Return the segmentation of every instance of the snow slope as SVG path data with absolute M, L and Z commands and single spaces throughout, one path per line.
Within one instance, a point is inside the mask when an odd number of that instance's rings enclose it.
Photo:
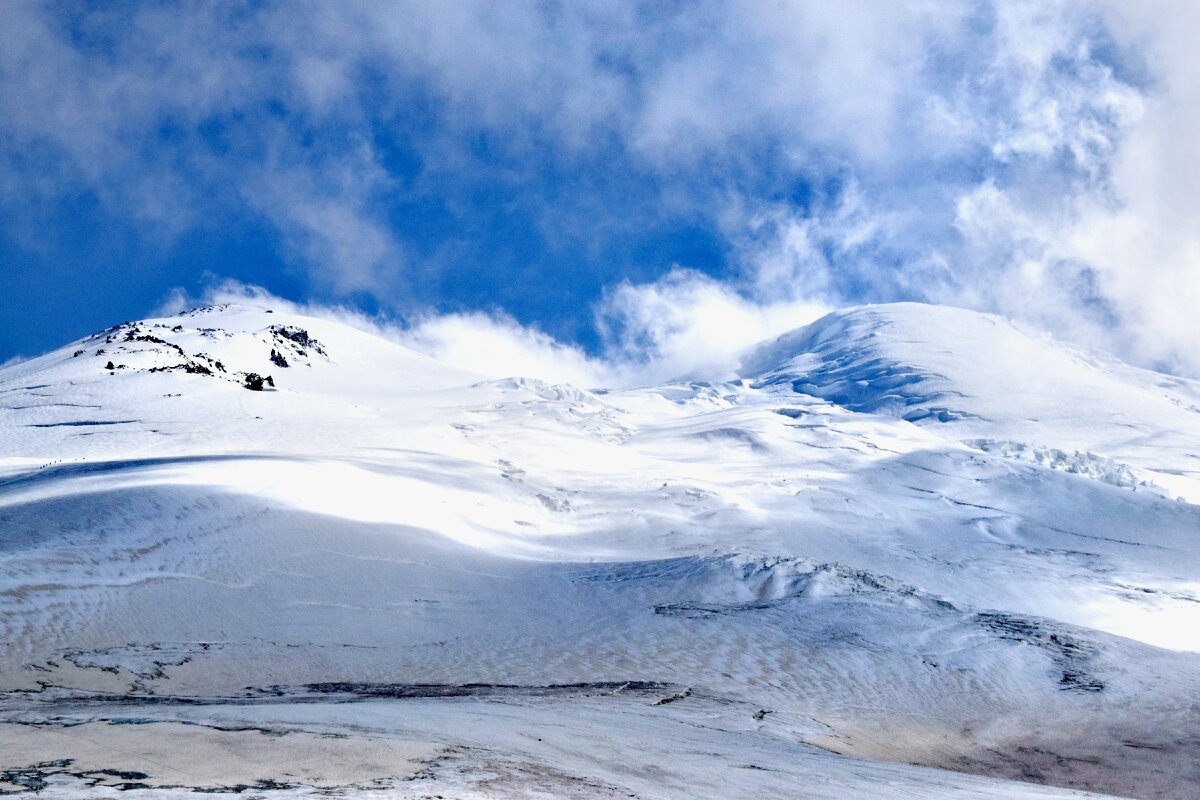
M 589 391 L 525 377 L 488 381 L 333 321 L 233 305 L 125 324 L 0 372 L 0 753 L 11 784 L 101 796 L 126 784 L 169 796 L 240 783 L 282 796 L 334 790 L 369 796 L 793 796 L 799 785 L 812 797 L 1066 797 L 1028 782 L 1142 797 L 1185 797 L 1200 784 L 1200 460 L 1200 384 L 1145 371 L 1028 333 L 999 318 L 948 308 L 902 304 L 843 310 L 746 353 L 737 380 Z M 278 770 L 248 780 L 244 762 L 213 756 L 190 773 L 150 755 L 142 727 L 204 753 L 258 748 Z M 367 755 L 353 776 L 327 769 L 320 735 L 360 737 Z

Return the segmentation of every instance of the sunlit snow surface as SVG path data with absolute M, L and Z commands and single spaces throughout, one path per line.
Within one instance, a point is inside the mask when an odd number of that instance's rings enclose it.
M 173 795 L 240 787 L 257 795 L 604 797 L 1068 797 L 1070 786 L 1137 797 L 1189 798 L 1200 791 L 1200 385 L 1056 343 L 990 316 L 935 306 L 892 305 L 842 311 L 747 353 L 738 374 L 648 388 L 591 391 L 524 378 L 485 380 L 331 321 L 229 306 L 120 326 L 0 373 L 0 684 L 0 789 L 39 788 L 48 796 Z M 262 392 L 245 389 L 247 372 L 274 379 Z

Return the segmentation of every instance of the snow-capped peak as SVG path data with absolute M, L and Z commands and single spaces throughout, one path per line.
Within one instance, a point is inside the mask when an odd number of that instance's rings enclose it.
M 1179 465 L 1189 463 L 1195 442 L 1200 440 L 1200 383 L 1133 368 L 1104 353 L 1062 343 L 997 316 L 953 307 L 908 303 L 856 307 L 832 313 L 811 324 L 748 350 L 738 373 L 758 388 L 812 395 L 854 411 L 885 415 L 924 425 L 955 441 L 987 443 L 1013 452 L 1046 448 L 1062 452 L 1064 459 L 1108 459 L 1140 469 L 1143 476 L 1179 495 L 1200 499 L 1200 468 L 1179 470 Z

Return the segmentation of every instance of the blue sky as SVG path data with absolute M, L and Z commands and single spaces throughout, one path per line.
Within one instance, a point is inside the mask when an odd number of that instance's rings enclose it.
M 303 303 L 348 306 L 413 327 L 553 341 L 594 358 L 660 360 L 674 370 L 806 322 L 824 308 L 904 299 L 948 303 L 1004 313 L 1067 338 L 1111 349 L 1135 363 L 1200 375 L 1195 309 L 1200 307 L 1200 154 L 1200 72 L 1189 52 L 1200 18 L 1192 4 L 1162 2 L 1136 13 L 1117 3 L 804 2 L 696 3 L 46 3 L 11 0 L 0 42 L 0 358 L 36 354 L 113 322 L 145 315 L 175 298 L 201 299 L 231 279 Z

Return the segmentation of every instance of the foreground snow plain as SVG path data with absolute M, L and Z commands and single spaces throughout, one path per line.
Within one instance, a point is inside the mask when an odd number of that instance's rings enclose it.
M 749 351 L 736 371 L 651 388 L 590 390 L 523 377 L 488 381 L 336 322 L 250 306 L 219 306 L 115 327 L 0 373 L 0 790 L 38 790 L 45 796 L 197 796 L 218 789 L 268 797 L 562 797 L 1063 798 L 1098 792 L 1148 799 L 1200 795 L 1200 384 L 1144 370 L 1028 332 L 1000 318 L 944 307 L 903 304 L 847 309 Z M 274 387 L 248 392 L 245 373 L 272 376 Z

